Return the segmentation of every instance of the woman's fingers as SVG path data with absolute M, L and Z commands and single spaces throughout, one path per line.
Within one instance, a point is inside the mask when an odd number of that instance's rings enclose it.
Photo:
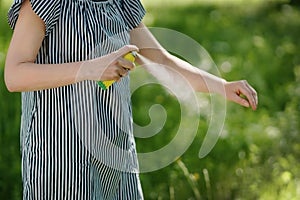
M 96 79 L 101 80 L 113 80 L 118 81 L 123 77 L 127 75 L 129 70 L 133 70 L 135 68 L 135 64 L 132 62 L 123 58 L 123 56 L 133 51 L 138 51 L 137 47 L 133 45 L 125 45 L 125 46 L 116 51 L 99 58 L 98 61 L 100 65 L 100 61 L 102 61 L 101 64 L 104 68 L 98 68 L 100 73 L 101 73 L 99 77 Z
M 134 69 L 135 68 L 135 64 L 127 60 L 122 58 L 119 58 L 107 68 L 105 73 L 110 74 L 111 74 L 111 79 L 109 80 L 114 80 L 118 81 L 123 77 L 127 76 L 129 71 Z
M 244 97 L 248 102 L 251 106 L 253 110 L 256 110 L 257 104 L 257 94 L 255 90 L 249 85 L 247 81 L 244 80 L 239 82 L 238 90 L 237 94 L 242 98 Z
M 225 87 L 226 91 L 226 95 L 228 99 L 233 101 L 241 105 L 246 107 L 250 107 L 251 106 L 253 110 L 256 110 L 257 108 L 258 101 L 257 92 L 249 85 L 247 81 L 244 80 L 242 81 L 228 82 Z
M 250 105 L 249 101 L 244 98 L 239 94 L 238 93 L 234 93 L 232 99 L 228 99 L 231 100 L 243 106 L 247 107 L 251 106 Z
M 112 63 L 112 65 L 117 65 L 116 72 L 119 76 L 119 77 L 123 77 L 127 75 L 129 70 L 133 70 L 135 67 L 135 63 L 128 60 L 124 59 L 124 55 L 125 55 L 133 51 L 138 51 L 138 48 L 134 45 L 125 45 L 125 46 L 121 48 L 113 53 L 113 57 L 114 55 L 115 57 L 116 62 Z
M 121 68 L 122 67 L 127 70 L 132 70 L 136 67 L 135 66 L 134 62 L 129 61 L 121 57 L 117 60 L 117 66 L 118 64 Z
M 257 93 L 253 87 L 251 87 L 247 82 L 246 86 L 248 89 L 248 96 L 250 96 L 246 98 L 248 98 L 253 109 L 256 110 L 258 102 L 258 98 Z

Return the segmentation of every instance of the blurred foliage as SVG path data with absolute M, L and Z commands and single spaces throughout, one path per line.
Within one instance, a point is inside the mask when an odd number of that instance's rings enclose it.
M 300 90 L 299 73 L 300 63 L 299 55 L 300 15 L 299 8 L 283 3 L 267 1 L 263 3 L 245 4 L 191 4 L 178 6 L 170 5 L 162 10 L 151 3 L 147 10 L 148 14 L 145 20 L 151 26 L 169 28 L 184 33 L 196 40 L 207 49 L 219 68 L 223 77 L 229 80 L 246 79 L 258 90 L 260 101 L 259 109 L 254 112 L 240 107 L 232 103 L 228 103 L 227 118 L 222 136 L 211 153 L 202 160 L 197 157 L 199 149 L 202 143 L 206 127 L 205 121 L 200 122 L 199 131 L 196 139 L 189 149 L 181 158 L 189 170 L 189 173 L 197 179 L 202 199 L 300 199 L 299 143 L 300 118 Z M 145 199 L 167 199 L 171 198 L 170 188 L 174 188 L 175 199 L 195 199 L 196 197 L 188 183 L 189 181 L 176 163 L 164 169 L 156 172 L 141 175 L 145 190 Z M 154 139 L 148 146 L 153 146 L 160 141 Z M 143 142 L 141 148 L 147 148 L 147 144 Z
M 7 23 L 6 17 L 7 9 L 4 2 L 0 0 L 0 66 L 0 112 L 0 199 L 21 199 L 21 188 L 22 184 L 21 179 L 21 170 L 19 139 L 20 115 L 20 94 L 14 93 L 8 93 L 4 83 L 4 79 L 3 68 L 8 45 L 10 40 L 12 31 L 10 29 Z
M 151 173 L 141 174 L 141 178 L 144 191 L 145 199 L 198 199 L 237 199 L 300 199 L 300 103 L 300 43 L 299 39 L 300 31 L 300 13 L 298 5 L 291 5 L 286 1 L 261 1 L 262 3 L 251 3 L 246 2 L 237 4 L 200 4 L 195 2 L 178 6 L 169 4 L 165 6 L 152 4 L 147 7 L 148 14 L 144 21 L 150 26 L 169 28 L 184 33 L 199 42 L 209 52 L 219 68 L 223 77 L 229 80 L 246 79 L 259 91 L 260 104 L 258 110 L 254 112 L 232 103 L 228 102 L 226 123 L 222 135 L 214 149 L 209 155 L 202 159 L 197 156 L 204 137 L 203 133 L 207 130 L 207 119 L 201 118 L 197 136 L 193 143 L 184 155 L 178 161 L 163 169 Z M 20 95 L 8 93 L 3 80 L 3 69 L 0 68 L 0 183 L 0 199 L 20 199 L 21 189 L 19 143 L 20 105 Z M 159 87 L 153 84 L 135 92 L 132 97 L 135 122 L 142 125 L 149 123 L 148 111 L 151 105 L 156 104 L 163 105 L 168 113 L 168 120 L 160 133 L 151 138 L 145 139 L 137 139 L 137 147 L 139 152 L 146 152 L 162 147 L 171 140 L 178 128 L 180 112 L 178 102 Z M 6 52 L 11 33 L 6 21 L 7 8 L 0 2 L 0 62 L 3 67 Z
M 8 93 L 3 80 L 4 79 L 3 68 L 5 60 L 6 51 L 10 40 L 12 31 L 10 29 L 7 23 L 6 17 L 7 9 L 5 2 L 0 1 L 0 66 L 0 112 L 0 199 L 21 199 L 22 184 L 21 179 L 21 163 L 19 151 L 19 138 L 20 116 L 20 94 L 14 93 Z

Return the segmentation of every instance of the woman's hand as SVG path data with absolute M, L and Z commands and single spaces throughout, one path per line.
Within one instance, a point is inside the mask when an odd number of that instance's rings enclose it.
M 107 55 L 84 62 L 83 63 L 79 69 L 77 77 L 76 76 L 77 81 L 86 80 L 104 81 L 111 80 L 119 81 L 120 79 L 128 74 L 128 71 L 132 70 L 135 68 L 135 64 L 123 58 L 123 56 L 133 51 L 138 51 L 137 47 L 133 45 L 126 45 L 118 50 Z
M 257 109 L 258 99 L 257 92 L 250 86 L 246 80 L 240 80 L 242 81 L 225 82 L 224 86 L 225 90 L 225 97 L 229 100 L 239 104 L 246 107 L 250 107 L 251 106 L 253 110 L 256 110 Z

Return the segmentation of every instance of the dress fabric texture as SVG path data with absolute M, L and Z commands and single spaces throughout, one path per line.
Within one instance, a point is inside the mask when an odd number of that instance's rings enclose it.
M 129 75 L 106 90 L 102 90 L 95 81 L 84 81 L 62 87 L 30 92 L 22 92 L 21 137 L 23 199 L 78 199 L 82 200 L 97 199 L 126 199 L 130 200 L 143 199 L 138 173 L 137 156 L 132 127 L 132 115 L 129 84 Z M 87 0 L 30 0 L 33 11 L 43 20 L 46 26 L 46 35 L 36 59 L 36 63 L 43 64 L 55 64 L 82 61 L 105 55 L 120 48 L 129 43 L 130 37 L 128 33 L 140 23 L 145 13 L 144 9 L 139 0 L 109 0 L 105 1 Z M 14 29 L 22 2 L 22 0 L 15 0 L 8 13 L 9 24 Z

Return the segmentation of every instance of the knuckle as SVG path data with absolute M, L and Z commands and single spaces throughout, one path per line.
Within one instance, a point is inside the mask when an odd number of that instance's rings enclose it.
M 248 85 L 248 84 L 247 80 L 243 80 L 241 81 L 243 85 Z
M 127 68 L 129 69 L 133 69 L 134 67 L 133 63 L 129 62 L 131 63 L 128 63 Z
M 114 74 L 113 76 L 113 80 L 119 80 L 120 78 L 121 77 L 117 74 Z

